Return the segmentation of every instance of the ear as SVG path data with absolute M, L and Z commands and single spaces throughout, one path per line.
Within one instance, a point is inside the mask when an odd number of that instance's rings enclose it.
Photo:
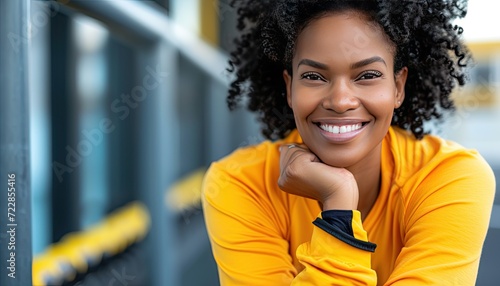
M 289 74 L 287 70 L 285 69 L 283 72 L 283 76 L 286 86 L 286 95 L 288 104 L 291 109 L 292 107 L 291 89 L 292 81 L 292 76 L 290 75 Z
M 395 109 L 399 108 L 402 104 L 404 100 L 405 96 L 405 85 L 408 73 L 408 69 L 407 67 L 403 67 L 395 76 L 396 94 L 395 98 L 394 107 Z

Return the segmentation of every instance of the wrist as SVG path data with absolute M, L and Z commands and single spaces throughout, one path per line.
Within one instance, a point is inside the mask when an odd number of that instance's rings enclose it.
M 322 207 L 323 211 L 332 210 L 354 210 L 358 208 L 359 194 L 357 186 L 353 187 L 335 191 L 334 193 L 322 201 Z
M 330 201 L 327 200 L 322 203 L 322 211 L 335 210 L 356 210 L 357 208 L 357 201 L 355 202 L 352 200 L 348 202 Z

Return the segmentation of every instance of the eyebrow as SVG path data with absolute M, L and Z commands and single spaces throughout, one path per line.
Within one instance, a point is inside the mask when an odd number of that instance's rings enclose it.
M 314 68 L 325 70 L 329 69 L 327 68 L 329 67 L 325 64 L 308 59 L 303 59 L 298 63 L 297 67 L 299 67 L 301 65 L 306 65 L 310 66 Z
M 387 66 L 386 62 L 379 56 L 375 56 L 370 58 L 364 59 L 355 63 L 351 64 L 351 69 L 356 69 L 376 62 L 380 62 Z M 318 69 L 327 70 L 328 66 L 325 64 L 309 59 L 303 59 L 298 63 L 297 68 L 301 65 L 307 65 Z
M 379 56 L 375 56 L 370 58 L 364 59 L 355 63 L 351 64 L 351 69 L 355 69 L 371 64 L 376 62 L 380 62 L 387 66 L 386 62 Z

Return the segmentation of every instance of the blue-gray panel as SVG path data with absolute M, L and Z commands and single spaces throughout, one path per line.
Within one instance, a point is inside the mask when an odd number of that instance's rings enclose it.
M 499 285 L 500 281 L 500 239 L 500 228 L 490 228 L 484 245 L 483 250 L 482 256 L 480 264 L 478 277 L 476 285 L 481 286 L 495 286 Z

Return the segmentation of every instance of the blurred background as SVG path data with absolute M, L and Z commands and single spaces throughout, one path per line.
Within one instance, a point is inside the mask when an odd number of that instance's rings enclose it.
M 239 147 L 263 141 L 255 116 L 244 110 L 229 113 L 224 100 L 230 77 L 225 70 L 235 31 L 235 11 L 226 0 L 166 0 L 144 1 L 111 0 L 95 1 L 54 1 L 6 0 L 0 2 L 0 81 L 3 93 L 0 100 L 1 175 L 16 172 L 16 267 L 18 276 L 15 280 L 7 278 L 10 269 L 0 268 L 0 285 L 70 285 L 218 285 L 217 268 L 212 258 L 200 203 L 200 185 L 204 170 L 209 164 Z M 476 64 L 470 71 L 470 84 L 455 93 L 458 111 L 435 131 L 443 136 L 480 151 L 493 168 L 499 183 L 500 176 L 500 32 L 491 28 L 500 26 L 497 3 L 484 0 L 470 0 L 467 18 L 457 23 L 464 27 L 464 36 L 476 59 Z M 500 247 L 500 200 L 497 195 L 481 263 L 477 285 L 497 285 L 499 279 Z M 3 247 L 10 238 L 6 235 L 7 215 L 4 210 L 0 218 L 1 262 L 10 259 Z M 2 210 L 8 199 L 1 195 Z

